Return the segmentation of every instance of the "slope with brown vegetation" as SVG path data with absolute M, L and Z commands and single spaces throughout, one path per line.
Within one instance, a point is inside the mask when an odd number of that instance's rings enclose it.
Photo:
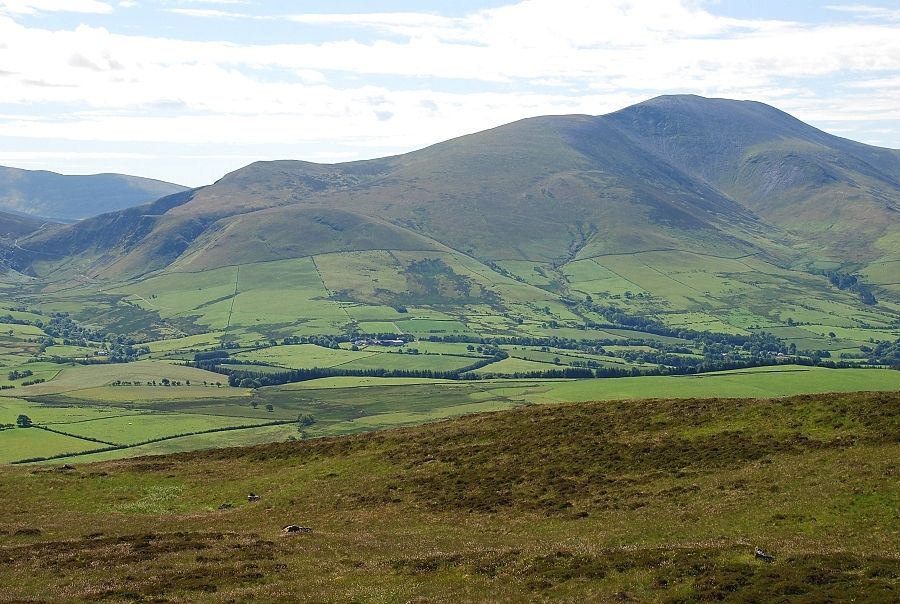
M 73 467 L 8 468 L 0 472 L 0 496 L 9 504 L 0 524 L 0 600 L 102 601 L 495 601 L 841 601 L 852 595 L 862 602 L 896 601 L 900 583 L 900 555 L 897 525 L 897 462 L 900 452 L 900 393 L 824 394 L 765 400 L 713 399 L 628 401 L 532 407 L 359 436 L 220 450 Z M 754 559 L 754 546 L 775 555 L 774 564 Z M 312 533 L 282 533 L 287 524 L 312 527 Z M 246 502 L 249 491 L 262 495 L 259 502 Z

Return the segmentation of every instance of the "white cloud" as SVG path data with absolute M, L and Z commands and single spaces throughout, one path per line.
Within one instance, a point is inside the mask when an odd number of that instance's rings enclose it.
M 858 17 L 885 20 L 900 21 L 900 9 L 894 9 L 877 6 L 862 4 L 848 4 L 846 5 L 829 5 L 825 7 L 830 10 L 840 12 L 851 13 Z
M 43 12 L 64 12 L 105 14 L 113 11 L 113 7 L 107 3 L 96 0 L 0 0 L 0 13 L 25 14 L 35 14 Z
M 0 103 L 18 108 L 0 117 L 0 136 L 21 139 L 227 145 L 307 145 L 301 148 L 331 157 L 403 150 L 532 115 L 552 113 L 605 113 L 658 94 L 680 92 L 753 99 L 773 103 L 803 119 L 839 124 L 860 120 L 899 120 L 896 98 L 900 68 L 900 36 L 896 25 L 873 20 L 811 24 L 728 18 L 715 15 L 696 2 L 672 0 L 528 0 L 455 18 L 427 13 L 308 14 L 286 17 L 328 31 L 328 41 L 269 44 L 183 40 L 147 35 L 126 35 L 87 25 L 60 31 L 29 27 L 0 14 Z M 196 2 L 172 10 L 198 17 L 238 17 L 226 7 L 242 2 Z M 362 41 L 353 38 L 360 27 L 370 30 Z M 54 107 L 53 113 L 43 113 L 42 106 Z
M 214 9 L 180 8 L 166 9 L 169 12 L 186 16 L 205 18 L 245 19 L 256 19 L 261 17 L 255 17 L 251 15 Z

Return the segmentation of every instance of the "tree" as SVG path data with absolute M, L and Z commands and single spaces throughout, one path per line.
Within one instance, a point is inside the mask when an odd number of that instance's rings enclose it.
M 266 406 L 266 410 L 269 412 L 273 412 L 274 408 L 272 404 L 267 404 Z
M 17 426 L 21 428 L 27 428 L 33 425 L 32 421 L 27 415 L 21 414 L 23 415 L 19 415 L 16 421 Z

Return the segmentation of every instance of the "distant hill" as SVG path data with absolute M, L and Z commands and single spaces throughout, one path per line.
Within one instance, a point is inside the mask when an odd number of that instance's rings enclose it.
M 17 269 L 39 277 L 77 257 L 79 274 L 106 284 L 203 271 L 217 293 L 204 300 L 180 294 L 162 312 L 144 296 L 187 287 L 173 279 L 155 280 L 132 299 L 146 311 L 188 317 L 202 326 L 225 328 L 245 320 L 248 335 L 256 337 L 296 333 L 291 314 L 267 325 L 248 293 L 266 285 L 259 282 L 236 283 L 228 267 L 267 263 L 274 283 L 313 270 L 314 289 L 304 288 L 303 311 L 322 318 L 307 321 L 319 332 L 340 333 L 359 318 L 346 305 L 421 306 L 420 316 L 450 316 L 472 327 L 474 314 L 501 318 L 476 325 L 479 333 L 537 332 L 552 324 L 574 326 L 603 321 L 591 308 L 592 300 L 675 326 L 731 331 L 805 323 L 819 325 L 819 335 L 835 332 L 832 327 L 888 328 L 898 321 L 900 239 L 900 153 L 832 136 L 762 103 L 665 95 L 604 116 L 571 115 L 530 118 L 393 157 L 330 165 L 296 161 L 257 162 L 227 175 L 213 185 L 174 194 L 149 204 L 42 231 L 25 239 L 10 259 Z M 822 274 L 827 271 L 859 274 L 858 291 L 840 290 Z M 247 288 L 246 314 L 218 309 Z M 871 288 L 884 303 L 874 310 L 870 296 L 861 305 L 858 292 Z M 55 279 L 78 276 L 66 269 L 53 273 Z
M 184 190 L 182 186 L 152 179 L 116 174 L 77 175 L 69 176 L 46 171 L 32 171 L 0 166 L 0 208 L 62 221 L 78 220 L 124 209 Z

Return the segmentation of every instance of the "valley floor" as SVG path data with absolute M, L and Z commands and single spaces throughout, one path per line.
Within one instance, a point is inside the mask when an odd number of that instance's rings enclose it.
M 193 368 L 152 361 L 123 364 L 66 367 L 48 382 L 4 391 L 0 397 L 0 424 L 11 424 L 21 415 L 27 415 L 35 427 L 0 430 L 0 463 L 47 460 L 58 463 L 94 461 L 213 448 L 342 435 L 424 423 L 472 413 L 507 409 L 534 404 L 644 398 L 737 397 L 774 397 L 805 393 L 900 390 L 900 372 L 886 369 L 837 369 L 784 365 L 682 376 L 652 376 L 574 380 L 502 379 L 473 381 L 395 378 L 334 377 L 256 389 L 232 388 L 214 382 L 225 377 Z M 175 386 L 149 385 L 166 378 Z M 113 377 L 130 385 L 110 386 Z

